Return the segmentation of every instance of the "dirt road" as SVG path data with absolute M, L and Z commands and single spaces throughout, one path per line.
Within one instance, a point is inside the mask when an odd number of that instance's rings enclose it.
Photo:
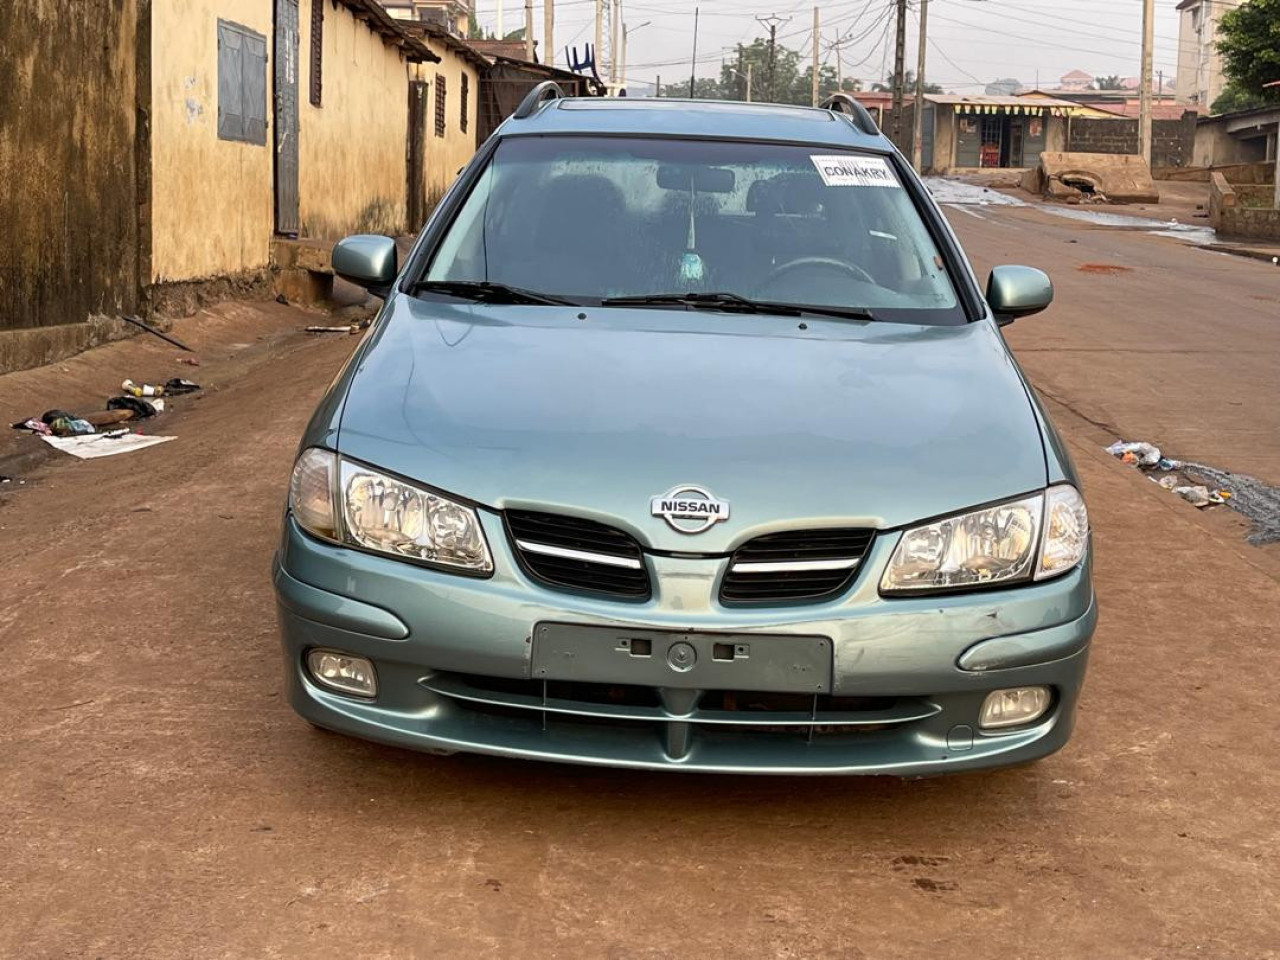
M 282 700 L 269 571 L 293 447 L 313 404 L 352 345 L 350 339 L 304 340 L 288 332 L 306 319 L 271 305 L 267 341 L 234 347 L 247 318 L 209 322 L 203 376 L 216 386 L 164 424 L 180 440 L 134 455 L 94 462 L 48 461 L 0 499 L 0 646 L 7 691 L 0 708 L 0 958 L 659 957 L 1280 957 L 1280 757 L 1272 725 L 1280 593 L 1270 552 L 1246 546 L 1229 514 L 1206 518 L 1100 451 L 1115 432 L 1164 439 L 1177 451 L 1280 480 L 1275 305 L 1280 270 L 1176 247 L 1163 240 L 1039 222 L 1030 211 L 953 215 L 979 265 L 1015 259 L 1053 268 L 1061 305 L 1009 330 L 1023 363 L 1048 393 L 1082 472 L 1094 520 L 1102 617 L 1076 737 L 1065 751 L 1031 768 L 935 781 L 737 778 L 627 773 L 471 757 L 431 758 L 320 733 L 298 720 Z M 4 416 L 37 411 L 73 378 L 77 389 L 129 375 L 171 375 L 172 351 L 131 341 L 0 386 Z M 1110 276 L 1078 272 L 1087 261 L 1132 267 Z

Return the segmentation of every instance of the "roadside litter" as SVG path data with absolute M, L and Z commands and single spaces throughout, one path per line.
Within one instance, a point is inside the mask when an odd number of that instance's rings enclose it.
M 174 440 L 177 437 L 142 435 L 123 430 L 86 436 L 73 436 L 67 437 L 41 436 L 42 440 L 57 449 L 81 459 L 95 459 L 125 453 Z
M 1230 473 L 1207 465 L 1168 458 L 1153 443 L 1118 441 L 1105 448 L 1111 455 L 1147 473 L 1152 481 L 1200 509 L 1225 504 L 1254 523 L 1246 542 L 1257 545 L 1280 541 L 1280 489 L 1250 476 Z
M 151 334 L 187 352 L 194 352 L 192 349 L 177 339 L 159 330 L 136 317 L 129 315 L 122 315 L 121 319 L 133 325 L 138 327 Z
M 201 390 L 199 384 L 180 378 L 171 378 L 162 385 L 136 384 L 131 380 L 125 380 L 122 385 L 125 394 L 107 399 L 104 410 L 79 414 L 60 409 L 47 410 L 40 418 L 30 418 L 11 424 L 13 429 L 27 430 L 57 449 L 82 459 L 93 459 L 141 449 L 174 439 L 170 437 L 143 436 L 119 425 L 130 421 L 152 419 L 166 410 L 166 401 L 162 395 L 181 395 Z
M 361 325 L 357 323 L 344 326 L 306 326 L 305 331 L 309 333 L 328 333 L 355 334 L 359 333 L 361 329 Z
M 162 385 L 144 384 L 136 384 L 130 378 L 123 381 L 121 388 L 125 393 L 135 397 L 158 397 L 166 395 L 179 395 L 198 391 L 200 386 L 191 381 L 179 378 L 171 378 Z

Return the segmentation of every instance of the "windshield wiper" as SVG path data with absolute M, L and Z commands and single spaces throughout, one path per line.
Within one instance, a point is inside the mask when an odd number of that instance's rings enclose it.
M 875 314 L 865 309 L 823 305 L 756 300 L 728 292 L 701 293 L 691 292 L 680 294 L 674 293 L 606 298 L 601 301 L 601 306 L 682 305 L 691 307 L 787 316 L 818 315 L 857 320 L 876 320 Z
M 564 305 L 575 305 L 569 300 L 491 281 L 422 280 L 413 284 L 412 291 L 417 292 L 430 292 L 463 298 L 489 304 Z

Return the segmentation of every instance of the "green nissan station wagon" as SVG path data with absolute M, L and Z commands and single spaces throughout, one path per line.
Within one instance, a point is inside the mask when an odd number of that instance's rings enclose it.
M 747 773 L 935 775 L 1029 762 L 1061 748 L 1070 736 L 1096 620 L 1088 518 L 1073 465 L 998 329 L 1051 304 L 1051 281 L 1031 267 L 997 266 L 983 290 L 928 190 L 857 102 L 838 96 L 822 108 L 658 99 L 569 99 L 549 83 L 539 85 L 479 151 L 437 208 L 402 265 L 388 237 L 350 236 L 333 249 L 333 270 L 386 300 L 380 314 L 315 411 L 297 455 L 274 573 L 289 697 L 297 713 L 317 727 L 410 748 L 635 768 Z

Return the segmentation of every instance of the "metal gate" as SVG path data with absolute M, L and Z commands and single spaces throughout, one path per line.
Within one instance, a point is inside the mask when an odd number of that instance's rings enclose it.
M 275 0 L 275 20 L 273 54 L 275 67 L 274 71 L 275 219 L 277 233 L 296 237 L 300 231 L 299 210 L 299 152 L 298 141 L 299 125 L 298 78 L 299 36 L 299 0 Z
M 423 81 L 411 81 L 409 85 L 408 100 L 407 185 L 407 218 L 409 230 L 416 234 L 420 229 L 428 216 L 425 186 L 425 147 L 428 83 Z

